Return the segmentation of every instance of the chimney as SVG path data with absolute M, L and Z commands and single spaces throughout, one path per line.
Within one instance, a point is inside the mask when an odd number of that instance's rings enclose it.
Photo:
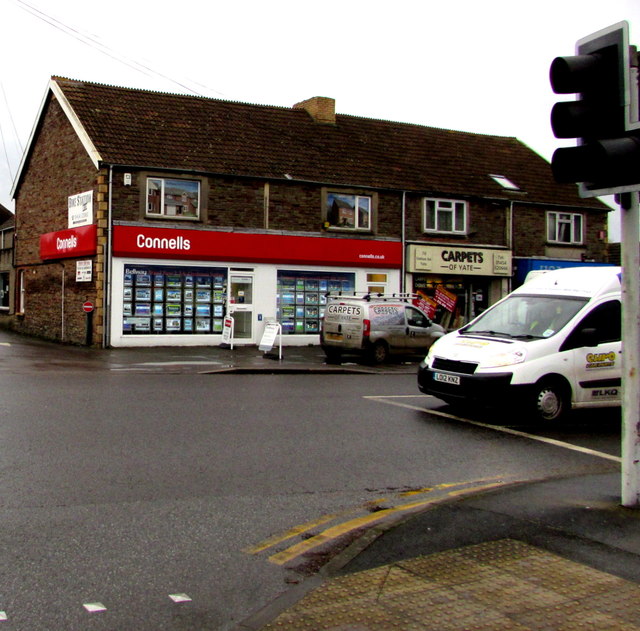
M 326 97 L 315 96 L 298 103 L 293 106 L 294 109 L 304 109 L 313 119 L 316 123 L 331 124 L 336 124 L 335 109 L 335 99 Z

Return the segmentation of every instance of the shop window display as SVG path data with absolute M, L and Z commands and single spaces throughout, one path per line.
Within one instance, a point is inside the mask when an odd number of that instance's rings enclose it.
M 341 291 L 351 295 L 355 289 L 355 275 L 351 273 L 333 273 L 290 271 L 282 271 L 278 273 L 277 288 L 277 319 L 281 323 L 283 334 L 318 334 L 320 329 L 320 320 L 323 316 L 327 293 Z
M 227 270 L 222 268 L 187 268 L 164 266 L 125 266 L 123 289 L 123 334 L 159 335 L 168 334 L 221 334 L 223 329 L 223 319 L 225 314 Z
M 427 308 L 422 307 L 434 321 L 442 326 L 447 330 L 453 330 L 461 327 L 488 307 L 489 283 L 487 279 L 479 277 L 468 279 L 461 277 L 443 278 L 418 274 L 414 274 L 413 281 L 413 291 L 423 300 L 427 302 Z

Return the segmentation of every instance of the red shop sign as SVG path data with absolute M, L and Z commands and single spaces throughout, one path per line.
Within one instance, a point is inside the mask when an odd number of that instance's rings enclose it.
M 451 312 L 453 312 L 455 308 L 457 300 L 457 296 L 442 286 L 437 286 L 435 294 L 435 299 L 437 303 L 441 305 L 446 309 Z
M 90 225 L 43 234 L 40 238 L 40 259 L 46 260 L 96 255 L 97 249 L 97 227 L 94 223 Z
M 382 241 L 363 239 L 239 233 L 204 230 L 190 230 L 150 227 L 114 226 L 113 255 L 134 257 L 265 263 L 323 265 L 343 265 L 372 268 L 400 268 L 402 264 L 402 243 L 395 241 Z

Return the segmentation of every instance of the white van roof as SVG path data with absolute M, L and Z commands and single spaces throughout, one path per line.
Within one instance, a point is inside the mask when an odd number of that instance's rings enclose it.
M 595 266 L 595 265 L 552 270 L 531 279 L 512 293 L 517 294 L 523 294 L 558 295 L 590 298 L 594 296 L 621 291 L 621 268 L 614 266 Z

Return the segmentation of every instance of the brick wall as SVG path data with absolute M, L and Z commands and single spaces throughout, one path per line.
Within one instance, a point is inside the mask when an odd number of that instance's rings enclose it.
M 39 337 L 84 345 L 86 316 L 82 309 L 82 303 L 86 300 L 97 302 L 97 286 L 96 275 L 91 283 L 77 283 L 75 279 L 76 258 L 44 263 L 40 258 L 40 235 L 68 228 L 68 196 L 94 189 L 94 214 L 98 192 L 98 173 L 57 101 L 49 100 L 28 161 L 24 169 L 16 200 L 16 270 L 22 271 L 25 282 L 25 313 L 14 317 L 10 326 L 18 331 Z M 94 256 L 94 270 L 102 264 Z M 64 271 L 64 296 L 61 290 Z M 97 332 L 93 343 L 99 343 Z
M 123 171 L 114 171 L 112 201 L 114 221 L 147 221 L 158 226 L 207 226 L 219 228 L 239 228 L 251 230 L 261 230 L 267 227 L 271 230 L 316 233 L 323 233 L 322 186 L 295 182 L 277 181 L 267 183 L 263 180 L 226 178 L 213 176 L 207 179 L 205 204 L 201 213 L 202 222 L 189 222 L 145 217 L 144 206 L 141 200 L 146 193 L 145 177 L 153 172 L 132 173 L 132 184 L 128 187 L 123 185 Z M 379 193 L 375 235 L 401 238 L 401 193 Z M 268 225 L 265 227 L 265 197 L 268 202 Z M 363 238 L 371 238 L 372 234 L 362 234 Z
M 584 258 L 601 262 L 606 262 L 607 213 L 598 212 L 582 212 L 585 231 L 585 244 L 581 246 L 561 245 L 553 244 L 553 253 L 549 253 L 546 231 L 546 212 L 549 208 L 519 205 L 514 208 L 514 256 L 525 257 L 543 256 L 553 254 L 552 258 Z
M 426 233 L 423 230 L 423 202 L 424 196 L 413 196 L 407 198 L 407 240 L 416 242 L 423 241 L 433 243 L 481 244 L 487 246 L 496 246 L 505 247 L 507 243 L 506 234 L 508 203 L 497 203 L 481 200 L 468 200 L 467 210 L 468 214 L 468 226 L 467 233 L 463 235 Z

